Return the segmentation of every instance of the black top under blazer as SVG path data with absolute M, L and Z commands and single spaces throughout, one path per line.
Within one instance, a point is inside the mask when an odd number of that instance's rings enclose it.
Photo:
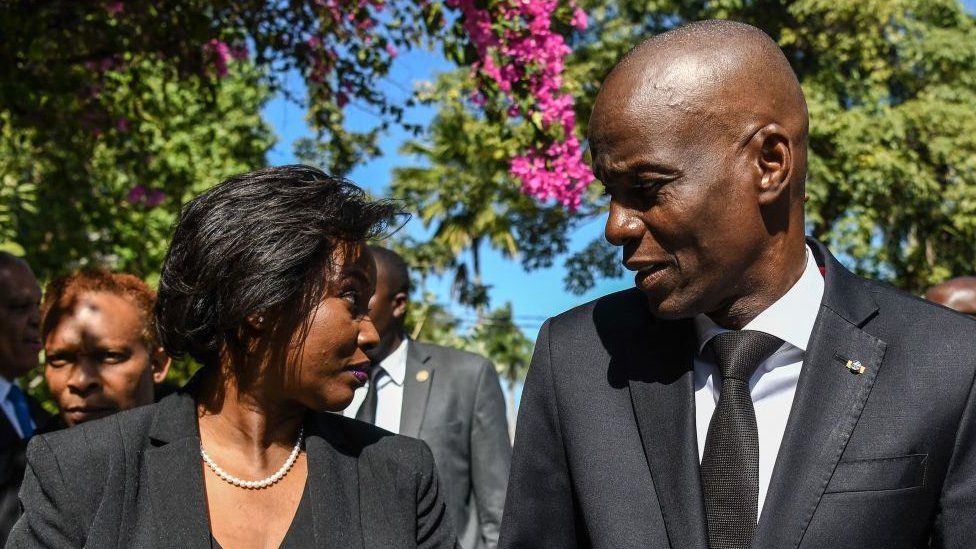
M 154 404 L 54 433 L 34 437 L 27 448 L 27 469 L 20 497 L 25 512 L 12 531 L 6 547 L 95 548 L 209 548 L 211 539 L 205 498 L 195 402 L 187 392 L 178 392 Z M 307 485 L 313 495 L 309 524 L 299 525 L 309 530 L 315 546 L 347 549 L 430 548 L 456 547 L 456 537 L 439 491 L 438 478 L 430 450 L 423 442 L 394 434 L 332 413 L 310 414 L 305 426 L 308 469 Z
M 806 354 L 788 419 L 751 549 L 972 549 L 976 544 L 976 326 L 973 319 L 846 271 L 819 242 L 808 243 L 825 273 L 825 291 Z M 699 468 L 693 388 L 693 363 L 697 345 L 693 321 L 653 319 L 641 291 L 633 289 L 604 297 L 548 320 L 542 328 L 522 396 L 500 545 L 504 549 L 642 548 L 706 549 L 708 545 Z M 864 367 L 851 370 L 846 363 L 857 360 Z

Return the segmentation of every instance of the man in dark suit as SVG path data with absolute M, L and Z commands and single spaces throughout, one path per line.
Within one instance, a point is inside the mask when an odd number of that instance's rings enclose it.
M 507 548 L 630 547 L 808 549 L 927 547 L 971 548 L 976 527 L 976 395 L 974 391 L 976 322 L 879 283 L 860 279 L 842 267 L 821 244 L 803 237 L 808 113 L 799 83 L 776 43 L 756 28 L 732 22 L 712 21 L 691 24 L 648 40 L 629 53 L 607 77 L 594 106 L 588 129 L 595 173 L 611 197 L 605 237 L 622 248 L 624 265 L 635 273 L 636 289 L 609 295 L 548 320 L 542 328 L 522 398 L 500 546 Z
M 0 251 L 0 407 L 2 411 L 0 415 L 0 547 L 4 544 L 9 532 L 20 513 L 18 495 L 25 468 L 24 453 L 27 442 L 36 430 L 44 425 L 49 417 L 36 401 L 25 394 L 15 380 L 38 365 L 38 354 L 41 348 L 38 305 L 40 301 L 41 291 L 33 272 L 25 262 L 9 253 Z
M 496 547 L 509 470 L 511 449 L 508 434 L 504 399 L 496 372 L 490 361 L 476 354 L 411 340 L 403 332 L 409 297 L 409 276 L 406 263 L 398 254 L 385 248 L 371 247 L 377 268 L 376 290 L 370 302 L 370 316 L 380 336 L 380 344 L 367 352 L 373 364 L 366 391 L 360 390 L 344 413 L 396 433 L 421 439 L 430 445 L 441 480 L 441 487 L 463 547 L 470 549 Z

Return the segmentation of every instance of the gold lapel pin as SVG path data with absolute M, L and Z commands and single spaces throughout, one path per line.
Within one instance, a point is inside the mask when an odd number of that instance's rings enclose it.
M 860 361 L 856 360 L 848 360 L 846 364 L 846 368 L 855 375 L 864 374 L 865 368 Z
M 430 375 L 428 370 L 422 370 L 418 371 L 415 377 L 416 381 L 421 382 L 421 383 L 425 382 L 429 379 Z

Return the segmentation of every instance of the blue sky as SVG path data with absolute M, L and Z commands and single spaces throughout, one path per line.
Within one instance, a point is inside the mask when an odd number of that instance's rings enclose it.
M 562 258 L 558 259 L 552 268 L 525 272 L 517 261 L 504 260 L 498 253 L 485 249 L 483 253 L 482 268 L 484 282 L 492 285 L 490 293 L 493 308 L 511 301 L 517 321 L 527 335 L 534 338 L 543 320 L 548 317 L 603 294 L 631 286 L 630 278 L 602 282 L 585 296 L 575 296 L 563 290 Z M 272 98 L 263 111 L 264 118 L 274 127 L 279 140 L 268 156 L 269 164 L 276 165 L 296 162 L 293 152 L 293 141 L 310 135 L 303 107 L 279 97 Z M 393 168 L 418 163 L 417 159 L 398 154 L 398 148 L 409 135 L 398 128 L 392 128 L 381 140 L 383 155 L 355 169 L 348 178 L 378 196 L 387 194 Z M 430 80 L 439 72 L 450 70 L 453 66 L 438 54 L 422 50 L 403 53 L 395 62 L 390 74 L 380 85 L 392 97 L 403 97 L 419 81 Z M 594 238 L 602 235 L 603 221 L 598 219 L 580 228 L 572 235 L 571 250 L 579 250 Z M 347 109 L 350 129 L 365 129 L 377 125 L 378 118 L 352 104 Z M 444 303 L 452 303 L 449 278 L 429 280 L 429 289 L 436 292 Z M 407 111 L 407 122 L 426 124 L 434 116 L 434 110 L 428 107 L 415 107 Z M 292 74 L 286 84 L 292 92 L 302 97 L 304 91 L 300 77 Z M 414 219 L 404 230 L 419 238 L 426 234 L 422 225 Z M 469 326 L 474 314 L 453 304 L 451 309 L 466 322 L 461 328 Z
M 498 253 L 485 249 L 482 267 L 485 282 L 492 285 L 490 292 L 493 307 L 511 302 L 518 323 L 529 337 L 534 337 L 545 318 L 610 292 L 630 287 L 633 279 L 626 275 L 620 279 L 599 281 L 595 288 L 583 296 L 572 295 L 563 289 L 562 258 L 557 259 L 553 267 L 526 273 L 517 261 L 504 260 Z M 272 98 L 263 111 L 266 120 L 274 127 L 279 140 L 267 157 L 271 165 L 295 163 L 292 147 L 295 140 L 310 135 L 303 108 L 280 97 Z M 396 60 L 389 76 L 379 84 L 391 97 L 405 98 L 418 81 L 431 80 L 439 72 L 450 70 L 453 66 L 438 53 L 417 50 L 404 53 Z M 394 128 L 381 138 L 382 155 L 353 171 L 349 178 L 379 197 L 387 193 L 393 167 L 417 164 L 417 159 L 400 155 L 397 149 L 408 136 L 400 129 Z M 580 249 L 593 239 L 602 236 L 603 219 L 596 219 L 577 229 L 572 235 L 570 247 L 572 252 Z M 347 109 L 350 128 L 365 129 L 375 126 L 379 122 L 375 116 L 351 104 Z M 437 293 L 443 303 L 452 304 L 448 278 L 429 281 L 429 288 Z M 407 111 L 407 121 L 426 125 L 433 115 L 433 108 L 416 107 Z M 299 75 L 292 75 L 288 81 L 288 87 L 298 97 L 304 96 L 304 89 Z M 419 222 L 413 220 L 404 230 L 421 238 L 426 232 Z M 468 327 L 473 314 L 453 304 L 451 310 L 468 322 L 461 327 Z M 970 13 L 976 13 L 976 0 L 963 0 L 963 4 Z

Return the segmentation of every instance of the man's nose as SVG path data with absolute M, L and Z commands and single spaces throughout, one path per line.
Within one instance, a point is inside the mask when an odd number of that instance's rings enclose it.
M 636 212 L 632 209 L 622 205 L 616 201 L 611 200 L 608 216 L 605 227 L 605 237 L 608 242 L 615 246 L 623 246 L 628 242 L 636 239 L 640 239 L 643 231 L 643 224 Z

